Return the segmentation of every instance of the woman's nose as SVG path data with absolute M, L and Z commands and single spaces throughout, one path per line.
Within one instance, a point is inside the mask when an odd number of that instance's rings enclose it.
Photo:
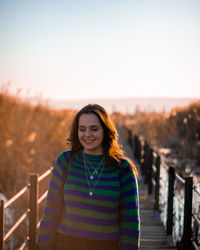
M 86 130 L 85 132 L 85 136 L 88 137 L 91 135 L 90 130 Z

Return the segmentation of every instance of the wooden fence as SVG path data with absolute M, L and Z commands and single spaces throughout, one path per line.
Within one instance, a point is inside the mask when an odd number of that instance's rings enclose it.
M 148 194 L 153 195 L 154 201 L 154 207 L 155 211 L 161 211 L 160 206 L 160 200 L 161 168 L 165 168 L 168 173 L 168 183 L 167 206 L 166 233 L 173 242 L 172 234 L 174 223 L 176 219 L 174 212 L 174 197 L 175 199 L 174 184 L 176 180 L 181 184 L 184 191 L 184 200 L 183 207 L 184 205 L 183 233 L 180 242 L 175 242 L 176 246 L 180 249 L 188 250 L 191 249 L 200 250 L 200 221 L 198 217 L 200 214 L 196 215 L 193 210 L 193 196 L 194 192 L 200 199 L 200 194 L 197 190 L 193 183 L 193 177 L 186 177 L 182 178 L 175 170 L 173 167 L 168 166 L 162 162 L 159 154 L 155 153 L 151 147 L 142 139 L 138 136 L 133 134 L 131 131 L 126 128 L 123 128 L 126 130 L 126 134 L 128 134 L 128 141 L 132 149 L 134 157 L 139 163 L 141 167 L 141 172 L 147 185 L 148 189 Z M 195 228 L 195 232 L 191 230 Z M 193 220 L 193 228 L 192 225 L 192 218 Z
M 36 246 L 36 242 L 37 232 L 39 226 L 38 217 L 38 207 L 46 197 L 47 193 L 47 191 L 43 193 L 39 199 L 38 200 L 39 190 L 39 183 L 49 176 L 52 170 L 52 167 L 45 172 L 45 173 L 40 176 L 37 175 L 39 174 L 30 174 L 29 183 L 23 188 L 13 197 L 5 203 L 5 201 L 4 200 L 0 200 L 0 250 L 4 250 L 6 241 L 18 228 L 27 218 L 29 222 L 28 224 L 29 226 L 28 234 L 25 238 L 24 241 L 18 249 L 21 250 L 28 246 L 28 250 L 34 250 Z M 20 198 L 26 193 L 28 192 L 29 190 L 29 207 L 27 208 L 26 209 L 22 215 L 9 230 L 9 231 L 5 233 L 4 226 L 5 228 L 5 209 L 6 209 L 12 204 Z

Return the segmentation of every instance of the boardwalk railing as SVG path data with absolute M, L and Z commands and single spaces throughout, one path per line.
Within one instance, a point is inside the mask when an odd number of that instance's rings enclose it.
M 144 178 L 144 181 L 147 185 L 147 189 L 148 195 L 152 195 L 154 199 L 154 208 L 156 212 L 162 215 L 161 218 L 165 226 L 169 245 L 173 245 L 175 243 L 178 249 L 182 249 L 186 250 L 191 249 L 200 250 L 200 202 L 200 194 L 193 184 L 193 177 L 186 177 L 182 178 L 175 170 L 173 167 L 168 166 L 161 161 L 160 155 L 153 151 L 153 149 L 141 138 L 133 133 L 125 127 L 126 133 L 128 136 L 128 141 L 132 149 L 134 157 L 139 163 L 141 167 L 141 172 Z M 196 195 L 196 200 L 194 199 L 193 195 Z
M 24 241 L 18 249 L 22 250 L 26 247 L 28 246 L 28 249 L 31 250 L 35 249 L 36 245 L 37 230 L 39 225 L 38 218 L 38 207 L 42 202 L 45 198 L 47 194 L 47 191 L 41 195 L 41 196 L 38 200 L 39 188 L 39 183 L 51 174 L 52 168 L 49 168 L 45 173 L 40 176 L 37 175 L 39 174 L 30 174 L 29 183 L 23 188 L 14 196 L 9 200 L 5 203 L 5 201 L 4 200 L 0 200 L 0 250 L 4 250 L 6 240 L 11 236 L 26 219 L 28 219 L 29 231 L 27 237 L 26 235 Z M 9 230 L 9 231 L 5 233 L 5 209 L 6 209 L 24 195 L 28 190 L 29 192 L 29 207 L 27 208 L 26 209 L 22 215 Z

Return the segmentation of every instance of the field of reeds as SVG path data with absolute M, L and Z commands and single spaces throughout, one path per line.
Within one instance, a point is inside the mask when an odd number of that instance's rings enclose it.
M 134 132 L 132 133 L 142 136 L 146 140 L 151 147 L 158 148 L 167 148 L 171 150 L 171 154 L 170 157 L 175 157 L 179 159 L 179 163 L 181 163 L 183 159 L 185 166 L 190 159 L 196 167 L 196 171 L 200 174 L 200 100 L 183 107 L 177 107 L 173 109 L 168 113 L 163 112 L 161 113 L 140 111 L 138 107 L 134 114 L 129 116 L 125 121 L 126 125 Z
M 69 110 L 63 110 L 59 111 L 51 109 L 46 105 L 38 104 L 34 106 L 27 102 L 22 102 L 20 97 L 18 95 L 14 96 L 9 95 L 7 88 L 2 88 L 0 92 L 0 193 L 3 193 L 8 199 L 16 193 L 25 185 L 29 173 L 37 173 L 41 174 L 51 167 L 53 163 L 61 152 L 66 149 L 65 140 L 69 131 L 70 124 L 75 111 Z

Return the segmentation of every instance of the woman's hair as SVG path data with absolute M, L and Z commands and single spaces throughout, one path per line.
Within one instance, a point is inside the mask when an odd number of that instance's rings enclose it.
M 88 105 L 84 107 L 76 114 L 72 123 L 72 125 L 69 137 L 67 140 L 67 142 L 70 146 L 73 154 L 77 153 L 80 149 L 84 149 L 80 142 L 78 136 L 78 131 L 79 119 L 82 114 L 95 114 L 103 128 L 104 133 L 104 137 L 102 142 L 103 152 L 106 162 L 119 166 L 120 161 L 123 159 L 127 159 L 132 167 L 136 173 L 137 174 L 138 174 L 137 170 L 132 160 L 125 156 L 125 155 L 118 142 L 118 135 L 117 130 L 113 122 L 107 112 L 104 108 L 97 104 L 88 104 Z

